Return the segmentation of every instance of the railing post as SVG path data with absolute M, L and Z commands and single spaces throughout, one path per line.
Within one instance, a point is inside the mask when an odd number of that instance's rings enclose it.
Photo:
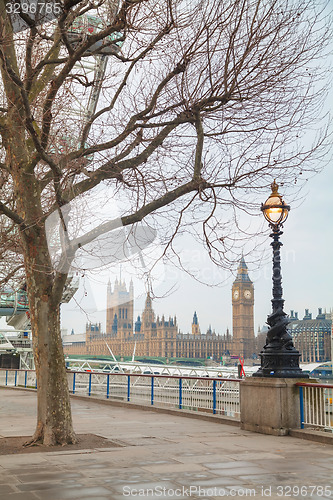
M 128 375 L 127 386 L 127 400 L 129 403 L 130 399 L 130 375 Z
M 299 393 L 300 407 L 300 411 L 301 429 L 304 429 L 304 404 L 303 391 L 303 387 L 301 386 L 299 386 Z
M 91 392 L 92 380 L 92 374 L 90 371 L 89 378 L 89 390 L 88 395 L 91 396 Z
M 5 384 L 7 387 L 8 383 L 8 370 L 6 370 L 6 380 Z
M 213 414 L 216 414 L 216 380 L 214 380 L 213 383 Z
M 154 377 L 151 377 L 151 405 L 155 404 L 154 403 Z
M 27 386 L 27 369 L 25 372 L 25 389 Z
M 16 388 L 17 384 L 17 370 L 15 370 L 15 376 L 14 385 Z
M 73 394 L 75 394 L 75 386 L 76 378 L 76 374 L 77 373 L 73 372 Z
M 110 380 L 109 381 L 110 375 L 111 374 L 107 374 L 107 393 L 106 395 L 107 399 L 109 398 Z
M 179 409 L 182 409 L 182 380 L 183 379 L 179 378 Z

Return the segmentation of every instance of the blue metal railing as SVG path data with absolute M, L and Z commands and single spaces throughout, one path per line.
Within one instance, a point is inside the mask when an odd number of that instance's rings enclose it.
M 299 386 L 299 392 L 300 410 L 300 423 L 301 429 L 304 429 L 304 403 L 303 390 L 303 386 Z
M 91 396 L 92 380 L 92 373 L 89 373 L 89 386 L 88 395 Z
M 182 409 L 182 380 L 183 379 L 179 378 L 179 409 Z
M 76 373 L 74 373 L 73 376 L 73 386 L 72 393 L 75 394 L 75 387 Z
M 9 369 L 0 369 L 0 385 L 8 386 L 29 388 L 33 388 L 37 389 L 37 384 L 36 375 L 34 370 Z
M 99 397 L 116 399 L 146 405 L 172 408 L 208 411 L 220 415 L 225 415 L 239 420 L 239 379 L 210 378 L 206 377 L 157 375 L 153 374 L 86 372 L 67 371 L 70 393 L 77 395 L 85 395 L 91 397 Z M 20 370 L 0 369 L 0 385 L 36 388 L 37 382 L 34 370 Z
M 154 405 L 154 377 L 151 377 L 151 405 Z
M 130 399 L 130 375 L 128 375 L 127 380 L 127 400 L 129 403 Z
M 111 375 L 107 374 L 107 391 L 106 396 L 108 400 L 110 393 L 110 376 Z
M 70 393 L 94 397 L 111 398 L 145 405 L 184 409 L 208 411 L 218 415 L 226 415 L 238 420 L 240 416 L 239 393 L 239 379 L 232 379 L 186 376 L 176 376 L 129 373 L 81 372 L 67 371 Z M 333 432 L 333 384 L 295 383 L 299 390 L 300 418 L 300 426 L 303 430 L 307 426 Z M 37 382 L 35 370 L 0 369 L 0 386 L 32 388 L 37 388 Z
M 295 385 L 299 387 L 300 415 L 300 426 L 303 430 L 307 426 L 333 432 L 333 385 L 328 384 L 306 383 L 299 382 Z

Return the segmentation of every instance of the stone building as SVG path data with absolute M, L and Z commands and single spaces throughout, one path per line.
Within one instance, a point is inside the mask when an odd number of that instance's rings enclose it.
M 248 275 L 248 270 L 243 257 L 239 265 L 237 275 L 232 288 L 233 322 L 233 338 L 228 331 L 223 335 L 218 334 L 209 327 L 206 333 L 201 333 L 198 317 L 196 311 L 193 317 L 191 333 L 184 334 L 179 331 L 176 317 L 166 319 L 155 315 L 150 294 L 147 294 L 144 310 L 140 316 L 134 322 L 134 288 L 131 280 L 128 291 L 125 282 L 116 280 L 113 288 L 109 281 L 107 288 L 106 332 L 102 333 L 96 325 L 86 324 L 86 343 L 64 345 L 66 354 L 110 355 L 110 348 L 115 356 L 131 357 L 134 351 L 136 357 L 191 358 L 211 358 L 219 362 L 222 356 L 231 355 L 251 358 L 255 352 L 253 320 L 254 293 L 253 284 Z
M 293 338 L 294 346 L 300 353 L 300 362 L 304 363 L 311 362 L 325 362 L 331 360 L 332 332 L 332 326 L 331 313 L 323 313 L 322 308 L 319 308 L 316 318 L 312 318 L 312 315 L 307 308 L 303 318 L 299 320 L 298 313 L 291 310 L 289 318 L 290 322 L 288 328 Z M 257 343 L 257 352 L 259 352 L 266 343 L 267 327 L 263 327 L 256 337 Z
M 300 362 L 322 362 L 331 360 L 331 337 L 332 325 L 331 314 L 323 313 L 321 308 L 319 308 L 316 318 L 312 319 L 312 315 L 307 308 L 303 319 L 298 319 L 298 314 L 291 311 L 289 328 L 292 335 L 295 347 L 301 353 Z
M 246 358 L 251 358 L 255 352 L 254 319 L 253 310 L 254 312 L 254 286 L 248 275 L 248 269 L 243 256 L 242 256 L 238 269 L 237 276 L 233 284 L 232 289 L 233 324 L 233 341 L 232 350 L 233 354 Z

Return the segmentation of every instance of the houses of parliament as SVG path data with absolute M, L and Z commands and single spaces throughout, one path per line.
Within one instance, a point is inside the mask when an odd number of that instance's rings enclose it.
M 134 287 L 131 281 L 128 291 L 125 283 L 116 279 L 113 289 L 109 281 L 107 291 L 106 333 L 101 333 L 101 325 L 87 324 L 85 337 L 85 341 L 76 342 L 70 341 L 63 344 L 65 354 L 109 355 L 109 346 L 115 356 L 131 357 L 134 351 L 137 357 L 188 358 L 211 358 L 219 362 L 222 356 L 232 356 L 250 359 L 257 355 L 265 344 L 267 329 L 254 336 L 254 286 L 248 274 L 248 269 L 243 256 L 238 266 L 237 275 L 232 286 L 232 336 L 228 331 L 222 335 L 216 333 L 209 328 L 205 333 L 201 333 L 197 312 L 193 315 L 191 333 L 184 334 L 179 331 L 176 317 L 166 319 L 155 315 L 151 295 L 147 294 L 144 311 L 134 320 Z M 331 359 L 332 331 L 331 313 L 326 314 L 320 307 L 316 318 L 312 319 L 312 315 L 307 308 L 304 317 L 299 320 L 297 312 L 291 311 L 289 329 L 293 337 L 295 347 L 300 353 L 300 362 L 327 361 Z
M 87 324 L 85 342 L 74 343 L 63 346 L 66 354 L 109 355 L 108 345 L 115 356 L 127 357 L 132 355 L 135 348 L 135 355 L 139 357 L 188 358 L 211 358 L 219 361 L 223 355 L 230 355 L 251 358 L 256 351 L 254 331 L 254 288 L 248 274 L 248 269 L 243 257 L 239 264 L 236 278 L 232 287 L 233 327 L 233 336 L 228 331 L 222 335 L 216 333 L 209 328 L 206 333 L 201 333 L 197 312 L 193 316 L 191 333 L 180 333 L 176 317 L 168 318 L 156 316 L 153 307 L 151 296 L 147 294 L 144 309 L 141 316 L 134 318 L 134 288 L 132 280 L 127 290 L 125 282 L 116 280 L 113 287 L 109 281 L 107 290 L 106 332 L 102 334 L 100 325 Z

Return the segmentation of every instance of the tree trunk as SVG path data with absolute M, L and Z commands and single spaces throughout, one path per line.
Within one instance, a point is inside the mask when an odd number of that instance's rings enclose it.
M 36 299 L 34 306 L 29 299 L 32 322 L 34 353 L 37 381 L 37 427 L 32 439 L 33 442 L 40 441 L 45 445 L 70 444 L 76 441 L 73 429 L 68 385 L 63 351 L 60 330 L 60 304 L 52 304 L 50 297 L 43 295 L 37 284 L 36 293 L 40 293 L 41 299 Z
M 47 445 L 64 444 L 70 444 L 76 441 L 72 423 L 70 400 L 60 329 L 60 303 L 65 282 L 67 276 L 56 273 L 52 268 L 47 243 L 44 225 L 36 226 L 30 230 L 26 230 L 23 236 L 25 243 L 25 263 L 32 332 L 34 356 L 37 380 L 37 397 L 38 401 L 37 414 L 37 426 L 32 441 L 40 441 Z
M 12 154 L 11 160 L 18 212 L 24 223 L 20 225 L 20 233 L 24 257 L 24 261 L 31 322 L 34 356 L 37 380 L 37 426 L 31 442 L 41 442 L 46 445 L 65 444 L 75 443 L 76 438 L 73 430 L 69 392 L 60 329 L 60 303 L 67 276 L 56 272 L 53 268 L 48 248 L 44 220 L 44 216 L 41 200 L 40 186 L 38 180 L 28 168 L 22 169 L 28 163 L 23 146 L 21 150 L 16 149 Z M 19 123 L 12 131 L 12 136 L 21 134 L 22 144 L 24 136 Z

